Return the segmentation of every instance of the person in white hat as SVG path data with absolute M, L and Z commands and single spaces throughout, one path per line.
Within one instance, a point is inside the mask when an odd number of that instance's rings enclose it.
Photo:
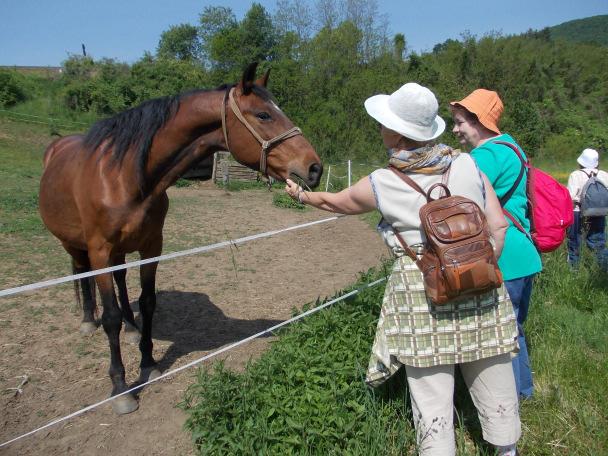
M 396 259 L 386 287 L 366 378 L 368 385 L 378 386 L 404 366 L 409 385 L 414 421 L 417 433 L 419 454 L 448 456 L 456 454 L 453 419 L 454 371 L 458 363 L 476 405 L 485 440 L 496 446 L 500 455 L 515 455 L 515 446 L 521 433 L 516 389 L 510 354 L 517 349 L 517 331 L 515 314 L 505 288 L 472 298 L 461 298 L 437 308 L 426 296 L 421 272 L 397 239 L 395 230 L 414 251 L 420 252 L 424 242 L 418 209 L 427 201 L 390 169 L 383 168 L 375 171 L 339 193 L 305 191 L 293 181 L 287 180 L 285 190 L 293 198 L 304 204 L 325 210 L 345 214 L 358 214 L 378 210 L 383 218 L 378 228 L 385 242 Z M 479 170 L 470 156 L 434 141 L 445 131 L 445 121 L 437 115 L 439 102 L 430 90 L 416 83 L 407 83 L 390 95 L 380 94 L 369 98 L 363 103 L 369 115 L 380 123 L 382 140 L 389 153 L 389 164 L 425 190 L 442 181 L 449 169 L 448 187 L 452 195 L 461 195 L 473 200 L 484 210 L 495 245 L 496 257 L 500 256 L 507 227 L 498 199 L 488 180 Z
M 583 217 L 580 210 L 581 194 L 585 184 L 593 174 L 598 180 L 608 187 L 608 173 L 599 169 L 599 155 L 597 151 L 590 148 L 585 148 L 577 159 L 579 168 L 570 174 L 567 186 L 574 205 L 574 222 L 568 229 L 568 263 L 574 268 L 578 266 L 580 259 L 580 249 L 582 242 L 582 235 L 585 234 L 586 244 L 590 250 L 594 252 L 601 268 L 608 271 L 608 249 L 606 249 L 605 222 L 605 216 L 599 216 Z

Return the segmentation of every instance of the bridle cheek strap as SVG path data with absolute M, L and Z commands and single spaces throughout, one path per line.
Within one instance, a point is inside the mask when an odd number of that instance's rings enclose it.
M 238 119 L 250 132 L 262 147 L 261 152 L 259 168 L 260 172 L 267 176 L 267 156 L 271 147 L 274 145 L 292 137 L 303 134 L 302 133 L 301 129 L 295 126 L 288 130 L 268 140 L 263 139 L 256 131 L 250 123 L 244 117 L 234 99 L 234 87 L 225 92 L 221 108 L 222 128 L 227 149 L 230 150 L 228 140 L 226 121 L 226 97 L 232 111 Z

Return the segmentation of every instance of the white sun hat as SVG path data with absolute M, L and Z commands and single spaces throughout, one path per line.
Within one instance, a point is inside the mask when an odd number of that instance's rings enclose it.
M 586 168 L 597 168 L 599 161 L 599 155 L 597 151 L 593 149 L 588 148 L 583 150 L 583 151 L 578 158 L 577 161 L 580 165 Z
M 372 96 L 365 101 L 364 105 L 369 115 L 386 127 L 408 138 L 418 141 L 430 141 L 440 136 L 445 131 L 445 122 L 438 114 L 438 103 L 434 94 L 427 88 L 415 83 L 407 83 L 389 96 L 384 94 Z

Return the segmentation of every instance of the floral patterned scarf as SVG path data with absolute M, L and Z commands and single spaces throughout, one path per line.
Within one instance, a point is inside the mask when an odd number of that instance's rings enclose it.
M 408 150 L 389 150 L 389 164 L 401 171 L 414 172 L 424 174 L 443 174 L 449 167 L 454 159 L 459 155 L 460 151 L 443 144 L 427 145 L 419 148 Z

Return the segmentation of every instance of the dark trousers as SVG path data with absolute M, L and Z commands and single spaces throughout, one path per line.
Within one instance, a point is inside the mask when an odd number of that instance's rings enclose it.
M 579 211 L 574 211 L 574 222 L 568 229 L 568 261 L 571 266 L 576 267 L 580 260 L 580 251 L 582 244 L 582 238 L 585 234 L 585 242 L 588 248 L 594 253 L 601 268 L 605 270 L 608 269 L 608 250 L 606 247 L 605 224 L 605 217 L 582 217 Z

